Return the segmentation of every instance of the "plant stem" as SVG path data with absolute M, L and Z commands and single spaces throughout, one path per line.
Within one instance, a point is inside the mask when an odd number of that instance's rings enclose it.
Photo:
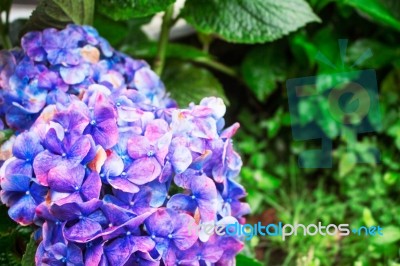
M 167 48 L 169 36 L 169 32 L 172 25 L 173 10 L 173 4 L 166 9 L 163 19 L 160 37 L 158 45 L 158 49 L 156 57 L 154 63 L 154 69 L 157 74 L 161 76 L 165 63 L 166 50 Z
M 11 49 L 12 47 L 11 41 L 8 35 L 8 31 L 9 21 L 8 23 L 9 17 L 9 11 L 6 11 L 6 20 L 4 24 L 1 17 L 2 13 L 0 13 L 0 36 L 2 44 L 4 49 Z
M 213 59 L 203 58 L 199 58 L 194 60 L 193 61 L 210 67 L 226 74 L 233 77 L 237 77 L 237 72 L 233 69 L 217 61 L 211 60 Z

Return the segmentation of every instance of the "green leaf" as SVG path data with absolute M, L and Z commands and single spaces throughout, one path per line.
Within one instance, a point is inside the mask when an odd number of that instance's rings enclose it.
M 351 172 L 357 163 L 357 157 L 354 153 L 350 152 L 352 153 L 347 153 L 343 155 L 340 159 L 339 164 L 339 176 L 342 177 L 343 177 L 350 172 Z
M 363 39 L 358 40 L 349 47 L 347 54 L 347 60 L 352 63 L 355 63 L 369 48 L 374 55 L 366 60 L 360 63 L 357 67 L 380 68 L 389 65 L 400 59 L 400 49 L 397 47 L 391 47 L 379 42 L 373 40 Z
M 96 7 L 98 11 L 104 15 L 109 17 L 115 20 L 127 20 L 132 18 L 143 17 L 149 16 L 161 11 L 163 11 L 169 6 L 175 2 L 175 0 L 98 0 L 96 3 Z
M 241 266 L 262 266 L 262 263 L 261 263 L 256 260 L 252 258 L 250 258 L 242 254 L 238 254 L 238 256 L 236 258 L 236 265 Z
M 35 241 L 32 236 L 31 238 L 28 244 L 27 244 L 25 252 L 22 258 L 21 265 L 22 266 L 35 266 L 35 255 L 37 247 L 36 241 Z
M 286 77 L 286 66 L 284 50 L 276 45 L 260 46 L 253 49 L 247 54 L 242 64 L 241 69 L 242 75 L 244 80 L 252 92 L 254 93 L 258 100 L 263 101 L 277 89 L 277 82 L 283 82 Z
M 386 172 L 383 177 L 384 182 L 389 185 L 394 185 L 399 179 L 400 181 L 400 173 L 396 172 L 393 172 L 389 171 L 391 172 Z
M 228 106 L 229 102 L 225 95 L 222 85 L 219 82 L 207 69 L 197 67 L 189 63 L 176 63 L 174 64 L 167 65 L 163 74 L 162 79 L 166 86 L 168 92 L 171 93 L 171 97 L 177 101 L 179 105 L 183 107 L 188 105 L 191 102 L 199 103 L 202 98 L 212 96 L 221 97 Z
M 203 62 L 201 61 L 212 59 L 210 55 L 194 47 L 187 45 L 176 43 L 168 43 L 166 51 L 166 58 L 184 60 L 198 62 Z M 126 53 L 135 57 L 140 58 L 153 58 L 156 56 L 158 49 L 158 44 L 155 42 L 143 42 L 136 45 L 137 46 L 129 45 L 123 46 L 121 50 Z
M 217 1 L 211 0 L 200 1 L 196 0 L 187 0 L 181 15 L 199 31 L 206 34 L 216 33 L 224 39 L 231 42 L 242 43 L 261 43 L 275 40 L 306 25 L 307 23 L 321 21 L 313 12 L 307 2 L 303 0 L 287 0 L 283 1 L 267 0 L 221 0 Z
M 36 9 L 32 13 L 24 30 L 24 32 L 35 30 L 40 30 L 51 27 L 62 29 L 69 23 L 84 24 L 91 25 L 93 20 L 94 6 L 94 0 L 41 0 Z
M 399 17 L 400 9 L 400 5 L 398 4 L 398 0 L 342 0 L 344 4 L 349 5 L 359 10 L 363 13 L 367 15 L 370 19 L 384 25 L 389 26 L 395 29 L 400 31 L 400 22 Z
M 373 238 L 373 243 L 377 245 L 385 245 L 389 244 L 394 243 L 400 240 L 400 228 L 392 225 L 388 225 L 390 226 L 383 227 L 382 231 L 383 235 L 384 236 L 380 236 L 378 235 Z
M 93 23 L 94 5 L 94 0 L 52 0 L 53 2 L 57 4 L 66 15 L 71 18 L 72 22 L 76 24 L 83 24 L 90 25 Z
M 10 8 L 11 8 L 12 2 L 14 0 L 4 0 L 0 1 L 0 14 L 5 11 L 5 12 L 9 12 Z

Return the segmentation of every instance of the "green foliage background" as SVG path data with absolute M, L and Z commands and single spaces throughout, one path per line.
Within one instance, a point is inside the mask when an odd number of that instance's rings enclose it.
M 247 200 L 253 209 L 248 222 L 319 223 L 347 223 L 355 227 L 378 225 L 384 228 L 384 237 L 341 236 L 292 236 L 285 242 L 276 237 L 256 237 L 246 243 L 246 248 L 237 260 L 237 265 L 310 265 L 400 265 L 400 118 L 400 46 L 400 1 L 394 0 L 186 0 L 185 7 L 177 14 L 173 14 L 171 6 L 175 1 L 145 0 L 42 0 L 28 21 L 0 22 L 1 44 L 6 48 L 19 44 L 18 33 L 49 27 L 61 28 L 68 23 L 89 24 L 93 21 L 95 27 L 115 47 L 135 57 L 147 59 L 162 77 L 168 90 L 181 106 L 211 95 L 222 97 L 229 104 L 227 122 L 239 121 L 241 125 L 235 144 L 245 161 L 240 180 L 248 191 Z M 317 88 L 322 91 L 330 87 L 333 72 L 317 55 L 321 53 L 335 65 L 341 65 L 337 39 L 348 39 L 349 45 L 343 70 L 375 69 L 378 79 L 382 126 L 378 126 L 378 117 L 369 116 L 369 122 L 376 128 L 376 133 L 357 136 L 349 127 L 338 127 L 332 120 L 322 97 L 304 104 L 296 121 L 290 121 L 285 83 L 287 79 L 325 74 L 317 81 Z M 323 133 L 333 140 L 334 166 L 330 169 L 304 169 L 298 167 L 297 158 L 301 152 L 320 145 L 317 141 L 294 142 L 291 132 L 291 123 L 306 123 L 315 120 Z M 35 243 L 28 240 L 33 229 L 18 227 L 7 218 L 6 209 L 2 205 L 0 227 L 0 265 L 32 265 Z M 141 26 L 149 22 L 154 14 L 161 11 L 165 11 L 159 42 L 153 42 L 142 32 Z M 173 41 L 168 40 L 169 30 L 181 17 L 194 27 L 193 34 Z M 374 55 L 355 67 L 351 67 L 369 47 Z M 0 12 L 8 14 L 12 0 L 0 1 Z M 382 155 L 380 164 L 372 151 L 376 147 Z M 9 132 L 1 132 L 0 143 L 9 136 Z M 359 158 L 367 163 L 356 164 Z

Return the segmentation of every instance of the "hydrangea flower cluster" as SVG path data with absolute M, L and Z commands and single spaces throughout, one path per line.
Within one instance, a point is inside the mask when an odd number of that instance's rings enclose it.
M 133 89 L 136 93 L 134 101 L 143 105 L 165 107 L 177 105 L 166 96 L 163 85 L 159 78 L 151 70 L 146 62 L 142 60 L 135 60 L 113 49 L 106 40 L 99 36 L 94 28 L 87 26 L 68 25 L 66 29 L 59 31 L 51 28 L 43 31 L 30 32 L 23 36 L 21 43 L 22 49 L 0 52 L 0 114 L 5 120 L 5 126 L 17 130 L 24 130 L 29 128 L 37 118 L 46 105 L 60 103 L 67 104 L 67 94 L 81 95 L 90 85 L 100 84 L 112 90 L 127 89 Z
M 179 109 L 167 96 L 161 82 L 145 62 L 132 59 L 115 51 L 91 27 L 71 25 L 61 32 L 53 29 L 28 33 L 22 40 L 22 51 L 2 52 L 0 72 L 3 101 L 1 107 L 7 126 L 20 131 L 12 147 L 12 157 L 5 161 L 0 170 L 1 186 L 1 201 L 9 207 L 9 216 L 21 225 L 33 225 L 38 228 L 35 235 L 40 242 L 35 258 L 38 265 L 235 265 L 235 255 L 243 248 L 242 238 L 234 235 L 211 235 L 190 231 L 190 225 L 205 223 L 225 224 L 235 222 L 244 222 L 243 216 L 249 212 L 249 205 L 240 201 L 247 193 L 236 180 L 242 164 L 240 157 L 233 149 L 232 138 L 239 126 L 237 123 L 225 129 L 224 116 L 226 108 L 221 99 L 213 97 L 203 99 L 199 105 L 191 104 L 187 109 Z

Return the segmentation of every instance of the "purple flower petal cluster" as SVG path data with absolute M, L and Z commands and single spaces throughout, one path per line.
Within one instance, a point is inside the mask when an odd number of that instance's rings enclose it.
M 30 32 L 23 36 L 21 43 L 22 50 L 0 51 L 0 116 L 1 120 L 0 125 L 4 123 L 10 128 L 21 131 L 29 128 L 37 118 L 45 106 L 62 101 L 69 101 L 68 95 L 81 95 L 90 85 L 100 84 L 112 90 L 133 89 L 137 95 L 134 102 L 142 104 L 144 108 L 155 105 L 164 107 L 176 105 L 173 101 L 167 97 L 162 83 L 156 74 L 152 72 L 147 63 L 141 60 L 135 60 L 113 49 L 106 40 L 99 36 L 96 30 L 88 26 L 68 25 L 64 30 L 48 29 L 41 32 L 37 31 Z
M 224 130 L 224 116 L 226 108 L 221 99 L 213 97 L 203 99 L 199 105 L 192 104 L 186 109 L 179 109 L 166 97 L 163 85 L 144 62 L 131 59 L 116 52 L 92 28 L 71 25 L 64 31 L 49 29 L 42 32 L 28 33 L 23 39 L 24 52 L 17 57 L 11 52 L 4 53 L 2 60 L 8 62 L 3 65 L 1 82 L 8 84 L 25 83 L 24 87 L 4 87 L 6 122 L 20 120 L 10 117 L 11 110 L 31 109 L 37 112 L 18 114 L 33 120 L 28 129 L 18 134 L 12 148 L 12 156 L 0 167 L 1 201 L 8 206 L 10 217 L 21 225 L 32 225 L 36 227 L 40 243 L 35 257 L 37 265 L 224 265 L 234 265 L 236 255 L 243 247 L 242 239 L 238 236 L 197 233 L 190 230 L 191 226 L 206 223 L 222 224 L 226 220 L 244 222 L 243 216 L 249 212 L 249 205 L 240 201 L 247 194 L 236 179 L 242 164 L 240 157 L 233 149 L 232 138 L 238 128 L 238 123 Z M 13 98 L 14 93 L 25 96 L 28 91 L 31 98 L 39 101 L 38 95 L 44 94 L 44 105 L 27 101 L 18 102 L 19 98 Z M 17 69 L 27 63 L 32 69 Z M 35 71 L 43 67 L 44 71 Z

